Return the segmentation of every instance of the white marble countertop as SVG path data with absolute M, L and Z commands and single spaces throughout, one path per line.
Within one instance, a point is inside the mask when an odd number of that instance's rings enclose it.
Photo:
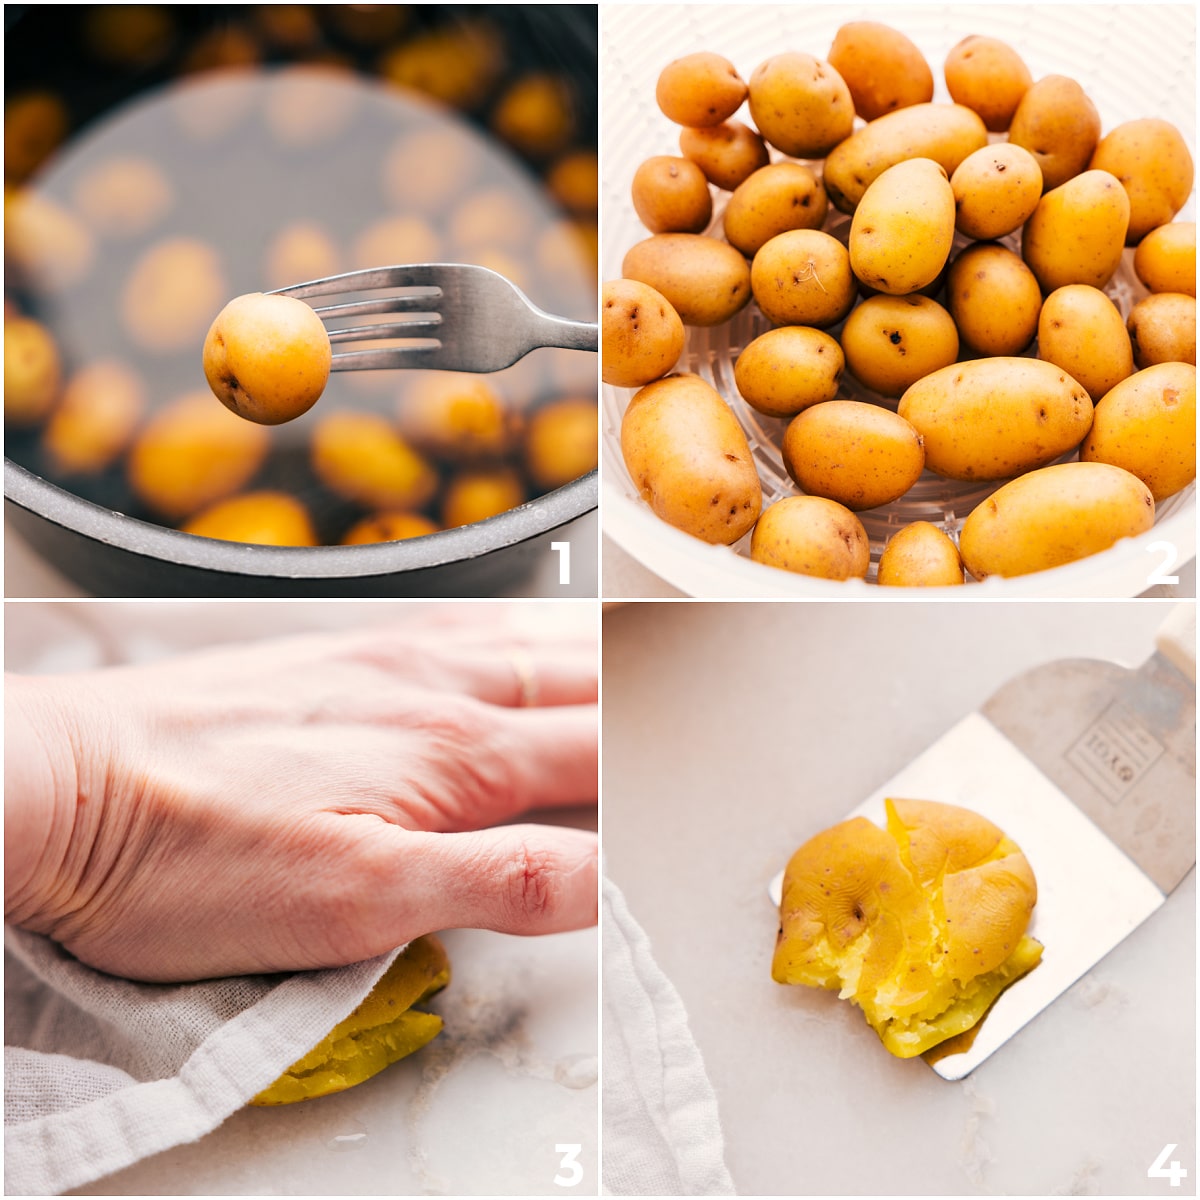
M 1146 658 L 1169 604 L 1133 601 L 1094 603 L 699 604 L 695 602 L 622 605 L 604 617 L 604 837 L 607 868 L 650 938 L 657 960 L 680 992 L 718 1097 L 731 1174 L 740 1194 L 1177 1194 L 1195 1194 L 1196 893 L 1194 871 L 1149 920 L 964 1082 L 945 1082 L 922 1062 L 891 1059 L 855 1010 L 831 994 L 776 985 L 769 976 L 778 915 L 765 896 L 767 884 L 802 840 L 837 820 L 1008 679 L 1031 665 L 1064 656 L 1106 657 L 1132 665 Z M 1189 1174 L 1180 1189 L 1146 1172 L 1169 1142 Z

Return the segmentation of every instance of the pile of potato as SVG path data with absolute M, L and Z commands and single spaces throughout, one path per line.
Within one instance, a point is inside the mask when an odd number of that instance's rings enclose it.
M 825 60 L 788 50 L 762 62 L 747 81 L 717 53 L 692 53 L 665 66 L 657 83 L 657 105 L 680 129 L 680 156 L 652 156 L 634 174 L 632 204 L 651 236 L 627 250 L 620 280 L 604 284 L 603 379 L 616 387 L 637 388 L 621 421 L 621 452 L 638 492 L 661 518 L 706 542 L 731 545 L 749 533 L 751 558 L 791 571 L 834 579 L 868 576 L 871 544 L 858 513 L 897 501 L 926 473 L 983 486 L 987 496 L 961 523 L 913 522 L 890 537 L 877 568 L 879 584 L 918 586 L 951 584 L 1034 572 L 1085 557 L 1153 526 L 1156 506 L 1195 478 L 1195 224 L 1172 221 L 1192 193 L 1193 162 L 1182 134 L 1164 119 L 1133 120 L 1102 134 L 1095 106 L 1076 81 L 1053 74 L 1035 82 L 1016 50 L 993 37 L 968 36 L 952 49 L 943 68 L 952 103 L 933 103 L 933 75 L 920 50 L 901 31 L 863 20 L 841 26 Z M 744 404 L 777 423 L 782 460 L 799 491 L 763 508 L 763 491 L 745 431 L 726 401 L 698 375 L 669 375 L 685 345 L 685 327 L 727 323 L 753 302 L 774 328 L 748 342 L 732 368 Z M 1125 256 L 1148 292 L 1125 320 L 1106 292 Z M 846 370 L 873 400 L 838 399 Z M 730 195 L 714 223 L 713 188 Z M 733 118 L 745 102 L 756 129 Z

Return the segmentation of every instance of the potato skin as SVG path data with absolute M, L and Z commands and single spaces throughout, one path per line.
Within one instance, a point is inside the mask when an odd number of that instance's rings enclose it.
M 837 31 L 827 59 L 843 78 L 851 94 L 856 114 L 868 122 L 892 111 L 932 100 L 934 87 L 932 72 L 921 51 L 905 34 L 882 23 L 871 21 L 856 21 L 842 25 Z
M 1134 255 L 1134 269 L 1139 279 L 1151 293 L 1173 292 L 1196 296 L 1196 222 L 1174 222 L 1154 229 L 1140 241 Z
M 1097 405 L 1092 429 L 1080 450 L 1081 461 L 1105 463 L 1122 468 L 1137 476 L 1150 490 L 1156 503 L 1178 492 L 1196 479 L 1196 367 L 1181 363 L 1163 363 L 1138 372 L 1111 389 Z
M 768 320 L 777 325 L 805 325 L 821 327 L 835 324 L 847 314 L 854 303 L 856 286 L 847 250 L 837 239 L 819 230 L 798 230 L 781 234 L 767 242 L 755 255 L 751 268 L 751 286 L 755 300 Z
M 791 417 L 813 405 L 834 400 L 845 364 L 842 350 L 833 336 L 816 329 L 798 326 L 783 326 L 766 332 L 753 340 L 739 355 L 734 365 L 735 383 L 743 399 L 755 409 L 765 415 L 782 418 Z
M 1151 294 L 1134 306 L 1127 321 L 1127 327 L 1136 363 L 1140 369 L 1161 363 L 1174 362 L 1196 364 L 1196 298 L 1183 293 L 1164 293 Z
M 998 243 L 974 243 L 964 247 L 951 264 L 946 281 L 947 306 L 964 344 L 982 354 L 996 356 L 1017 356 L 1030 344 L 1037 330 L 1042 298 L 1036 278 L 1017 254 Z
M 793 479 L 808 494 L 832 499 L 854 511 L 869 509 L 894 501 L 906 493 L 918 479 L 925 465 L 921 439 L 916 430 L 897 414 L 873 404 L 847 400 L 833 400 L 802 411 L 786 428 L 782 450 L 784 463 Z
M 728 121 L 719 125 L 702 128 L 686 128 L 681 131 L 679 141 L 682 154 L 696 163 L 701 169 L 710 183 L 723 190 L 733 191 L 752 174 L 769 163 L 769 154 L 765 143 L 759 134 L 740 121 Z
M 921 295 L 893 296 L 880 295 L 868 298 L 851 312 L 842 329 L 841 340 L 847 366 L 862 383 L 883 396 L 898 397 L 917 380 L 956 361 L 959 350 L 958 331 L 949 313 L 937 302 Z
M 624 461 L 642 498 L 662 520 L 711 544 L 732 544 L 744 535 L 758 519 L 762 502 L 761 487 L 746 438 L 733 412 L 714 389 L 695 375 L 675 375 L 648 385 L 635 394 L 624 414 L 621 431 L 621 445 Z
M 1130 198 L 1130 218 L 1126 241 L 1134 246 L 1153 229 L 1170 222 L 1185 203 L 1192 189 L 1194 165 L 1186 144 L 1176 127 L 1169 122 L 1156 118 L 1143 118 L 1118 125 L 1100 140 L 1090 160 L 1090 168 L 1106 170 L 1118 178 Z
M 1025 226 L 1022 239 L 1022 255 L 1045 293 L 1071 283 L 1082 283 L 1102 289 L 1112 278 L 1121 260 L 1129 216 L 1129 200 L 1118 180 L 1107 172 L 1089 170 L 1044 194 L 1037 208 Z
M 962 561 L 957 547 L 946 533 L 930 522 L 918 521 L 903 527 L 889 540 L 882 553 L 877 570 L 877 582 L 882 586 L 920 587 L 962 585 L 964 581 Z
M 1027 150 L 1009 143 L 998 143 L 985 147 L 967 156 L 950 177 L 955 200 L 957 229 L 968 237 L 979 240 L 993 240 L 1004 236 L 1021 227 L 1035 211 L 1043 191 L 1042 174 L 1036 160 Z
M 1038 357 L 1061 368 L 1080 383 L 1095 402 L 1134 371 L 1132 344 L 1119 311 L 1104 292 L 1087 285 L 1077 284 L 1057 288 L 1045 300 L 1038 321 Z
M 924 441 L 927 468 L 944 477 L 965 480 L 999 480 L 1041 467 L 1081 443 L 1091 426 L 1093 406 L 1087 391 L 1065 372 L 1049 363 L 1027 358 L 998 357 L 961 362 L 937 371 L 912 385 L 901 398 L 897 411 L 918 430 Z
M 657 290 L 636 280 L 624 279 L 604 282 L 602 292 L 601 319 L 602 347 L 602 381 L 617 387 L 640 387 L 666 374 L 674 367 L 683 349 L 685 337 L 683 324 L 677 312 Z
M 866 190 L 854 214 L 849 241 L 850 262 L 855 275 L 868 286 L 890 295 L 905 295 L 916 291 L 935 280 L 949 257 L 955 230 L 954 196 L 945 169 L 927 157 L 904 161 L 882 172 Z
M 1009 141 L 1029 151 L 1038 162 L 1047 191 L 1058 187 L 1086 169 L 1100 137 L 1101 122 L 1095 106 L 1075 80 L 1059 75 L 1048 75 L 1034 83 L 1023 96 L 1009 126 Z
M 973 510 L 964 522 L 959 541 L 963 562 L 972 576 L 981 581 L 992 575 L 1013 577 L 1055 567 L 1103 551 L 1123 537 L 1139 535 L 1154 526 L 1154 500 L 1148 488 L 1128 471 L 1100 462 L 1068 462 L 1039 469 L 1005 484 Z
M 749 81 L 749 106 L 754 123 L 766 141 L 790 157 L 813 159 L 824 157 L 835 146 L 849 136 L 853 127 L 855 108 L 849 89 L 840 74 L 830 64 L 799 51 L 785 51 L 766 60 L 757 67 Z
M 827 216 L 828 201 L 819 178 L 806 166 L 799 163 L 782 162 L 762 167 L 747 178 L 732 194 L 723 215 L 723 224 L 726 240 L 751 258 L 770 238 L 795 229 L 819 229 Z
M 732 63 L 721 55 L 710 52 L 698 52 L 681 57 L 668 64 L 660 74 L 656 87 L 656 100 L 661 111 L 673 122 L 688 127 L 708 127 L 721 124 L 735 113 L 746 97 L 748 89 Z
M 755 527 L 751 542 L 751 556 L 754 561 L 797 573 L 836 580 L 865 577 L 870 563 L 870 543 L 862 524 L 851 511 L 834 501 L 814 496 L 795 496 L 782 499 L 769 507 L 762 515 Z
M 955 45 L 949 53 L 944 65 L 944 76 L 952 99 L 978 113 L 990 132 L 1002 132 L 1008 129 L 1019 103 L 1033 83 L 1033 77 L 1025 63 L 1014 49 L 1000 39 L 971 34 Z
M 634 208 L 643 224 L 653 233 L 676 232 L 701 233 L 707 226 L 712 216 L 712 200 L 707 180 L 700 168 L 691 159 L 669 156 L 653 156 L 638 166 L 632 182 L 631 193 Z
M 888 168 L 911 158 L 930 158 L 942 166 L 949 176 L 968 155 L 987 144 L 987 131 L 980 117 L 965 106 L 937 103 L 915 105 L 890 113 L 870 122 L 835 147 L 827 156 L 823 177 L 826 190 L 832 203 L 843 212 L 853 213 L 869 185 Z
M 675 310 L 685 325 L 712 326 L 728 320 L 748 303 L 751 295 L 749 265 L 736 249 L 714 239 L 694 234 L 670 233 L 655 235 L 633 246 L 625 255 L 621 274 L 656 289 Z

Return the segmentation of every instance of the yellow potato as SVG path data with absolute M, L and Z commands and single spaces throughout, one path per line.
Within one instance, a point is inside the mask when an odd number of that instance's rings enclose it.
M 737 541 L 753 526 L 761 511 L 762 491 L 746 437 L 733 412 L 715 390 L 695 375 L 677 375 L 653 382 L 636 393 L 625 412 L 620 430 L 623 459 L 640 496 L 662 520 L 705 542 L 729 545 Z
M 566 81 L 554 75 L 538 71 L 524 75 L 511 84 L 497 102 L 491 118 L 491 126 L 500 137 L 528 156 L 540 158 L 550 157 L 564 149 L 573 137 L 575 125 L 573 96 Z
M 1023 230 L 1022 255 L 1045 293 L 1069 284 L 1082 283 L 1102 289 L 1112 278 L 1121 260 L 1129 217 L 1129 199 L 1119 183 L 1108 171 L 1088 170 L 1045 194 Z
M 954 239 L 955 219 L 954 197 L 945 169 L 931 159 L 919 158 L 902 162 L 882 172 L 867 188 L 853 216 L 849 242 L 850 262 L 855 275 L 868 286 L 890 295 L 907 295 L 931 283 L 945 266 Z
M 6 270 L 11 268 L 14 277 L 31 290 L 55 292 L 73 287 L 85 279 L 95 258 L 95 240 L 85 225 L 60 203 L 30 187 L 5 190 L 4 225 L 4 253 Z
M 200 342 L 227 292 L 223 268 L 216 251 L 205 242 L 189 237 L 171 237 L 152 245 L 135 263 L 126 280 L 121 296 L 121 314 L 127 334 L 141 349 L 164 353 L 188 349 Z
M 521 432 L 521 420 L 508 406 L 487 376 L 452 372 L 411 372 L 396 407 L 400 432 L 418 450 L 452 462 L 502 457 L 515 447 Z
M 412 264 L 441 261 L 441 240 L 429 221 L 419 216 L 400 215 L 380 218 L 368 226 L 354 239 L 350 254 L 351 269 L 362 270 L 383 266 Z
M 962 563 L 957 546 L 945 532 L 929 522 L 919 521 L 903 527 L 889 540 L 882 553 L 877 569 L 877 582 L 883 586 L 917 587 L 962 585 L 964 581 Z
M 840 74 L 830 64 L 799 51 L 784 51 L 762 62 L 749 79 L 749 108 L 755 124 L 765 140 L 785 154 L 797 158 L 821 158 L 851 134 L 856 109 L 849 90 Z
M 769 153 L 761 136 L 742 122 L 728 121 L 715 126 L 700 128 L 686 128 L 681 131 L 679 141 L 681 152 L 699 166 L 710 183 L 724 190 L 733 191 L 751 175 L 769 162 Z
M 724 234 L 730 244 L 751 257 L 774 236 L 795 229 L 820 229 L 826 217 L 828 203 L 821 181 L 808 167 L 799 163 L 781 162 L 763 167 L 756 171 L 735 190 L 726 206 L 723 218 Z
M 1105 550 L 1122 538 L 1136 536 L 1154 526 L 1154 500 L 1148 488 L 1129 471 L 1101 462 L 1070 462 L 1042 468 L 1007 483 L 976 507 L 967 517 L 960 534 L 960 550 L 964 564 L 972 576 L 981 581 L 992 575 L 1018 576 L 1059 566 Z
M 344 268 L 341 254 L 330 236 L 322 226 L 314 222 L 298 221 L 285 226 L 269 242 L 264 256 L 263 279 L 268 290 L 279 289 L 340 273 Z
M 751 557 L 756 562 L 805 575 L 837 580 L 865 577 L 870 564 L 870 543 L 862 523 L 850 510 L 835 501 L 815 496 L 795 496 L 782 499 L 768 507 L 755 526 L 751 541 Z
M 645 284 L 659 292 L 675 310 L 685 325 L 712 326 L 728 320 L 749 302 L 751 291 L 750 268 L 741 254 L 730 246 L 699 234 L 670 233 L 656 235 L 633 246 L 624 257 L 622 275 Z
M 313 469 L 325 486 L 343 498 L 371 508 L 420 508 L 431 499 L 437 487 L 437 472 L 393 428 L 386 418 L 374 413 L 343 410 L 329 413 L 321 418 L 312 429 L 311 456 Z
M 975 151 L 962 161 L 950 178 L 956 206 L 956 228 L 967 237 L 980 240 L 998 239 L 1020 228 L 1036 210 L 1043 191 L 1042 174 L 1036 160 L 1027 150 L 1010 143 L 997 143 Z
M 440 122 L 429 128 L 418 127 L 401 134 L 384 155 L 381 171 L 382 190 L 389 207 L 425 215 L 437 214 L 466 193 L 474 183 L 479 166 L 478 145 L 472 129 Z
M 44 433 L 43 445 L 56 470 L 63 473 L 92 473 L 102 471 L 113 464 L 131 440 L 146 403 L 145 387 L 137 373 L 117 359 L 94 361 L 75 373 L 69 381 Z
M 856 285 L 847 249 L 829 234 L 816 230 L 795 230 L 778 235 L 765 243 L 755 256 L 750 271 L 750 284 L 757 304 L 768 320 L 777 325 L 805 325 L 823 327 L 835 324 L 848 313 L 854 302 Z
M 4 424 L 17 428 L 27 428 L 39 424 L 50 412 L 59 395 L 62 382 L 62 367 L 57 347 L 53 337 L 46 327 L 31 318 L 6 316 L 4 323 Z
M 71 189 L 74 206 L 89 226 L 101 235 L 116 238 L 130 238 L 146 233 L 163 219 L 174 203 L 174 189 L 162 169 L 150 159 L 131 155 L 107 159 L 84 173 Z
M 805 409 L 788 425 L 781 450 L 788 473 L 806 493 L 834 500 L 857 512 L 895 501 L 907 492 L 920 476 L 924 466 L 924 454 L 919 434 L 906 420 L 889 410 L 868 403 L 846 400 L 834 400 Z
M 1020 354 L 1031 342 L 1037 330 L 1042 298 L 1037 279 L 1016 253 L 996 243 L 972 243 L 959 252 L 949 269 L 946 284 L 947 306 L 964 344 L 983 355 L 1008 356 Z
M 1102 398 L 1096 408 L 1092 429 L 1079 452 L 1082 461 L 1106 463 L 1123 468 L 1138 477 L 1150 490 L 1157 503 L 1176 493 L 1196 479 L 1196 367 L 1181 363 L 1164 363 L 1142 370 L 1117 385 Z
M 1009 141 L 1029 151 L 1039 163 L 1046 191 L 1057 188 L 1086 169 L 1100 136 L 1101 122 L 1095 106 L 1075 80 L 1059 75 L 1048 75 L 1034 83 L 1021 99 L 1009 127 Z
M 640 387 L 666 374 L 674 367 L 682 352 L 685 338 L 683 324 L 678 314 L 660 292 L 636 280 L 622 279 L 603 283 L 601 317 L 601 367 L 603 382 L 619 387 Z
M 439 531 L 441 526 L 425 515 L 408 511 L 398 510 L 377 513 L 358 521 L 347 530 L 340 540 L 341 545 L 357 545 L 402 540 L 430 535 Z
M 1186 294 L 1164 292 L 1150 295 L 1134 306 L 1127 320 L 1127 327 L 1136 363 L 1139 368 L 1171 362 L 1196 364 L 1196 302 L 1194 297 Z
M 661 111 L 673 122 L 691 128 L 707 127 L 721 124 L 734 114 L 746 98 L 748 88 L 731 62 L 720 55 L 709 52 L 698 52 L 681 57 L 668 64 L 660 74 L 656 88 L 656 100 Z
M 595 469 L 598 461 L 598 409 L 594 399 L 570 398 L 552 402 L 540 408 L 530 418 L 525 447 L 525 463 L 527 473 L 534 484 L 545 492 L 563 486 Z
M 569 152 L 555 162 L 547 172 L 546 181 L 549 190 L 564 208 L 573 213 L 582 216 L 595 214 L 598 206 L 598 156 L 594 150 L 578 150 Z
M 883 396 L 898 397 L 917 380 L 956 361 L 959 349 L 958 331 L 949 313 L 939 304 L 925 296 L 911 295 L 900 297 L 879 295 L 868 298 L 851 312 L 842 329 L 841 342 L 848 368 L 865 385 Z
M 1107 171 L 1116 176 L 1128 194 L 1130 202 L 1130 220 L 1126 238 L 1127 244 L 1136 245 L 1150 231 L 1171 221 L 1187 200 L 1193 185 L 1194 165 L 1186 143 L 1176 127 L 1168 121 L 1155 118 L 1145 118 L 1120 124 L 1102 138 L 1091 157 L 1090 167 Z
M 908 159 L 929 158 L 936 162 L 950 175 L 968 155 L 987 144 L 987 131 L 980 116 L 962 105 L 930 103 L 914 105 L 885 115 L 870 122 L 835 147 L 826 158 L 823 180 L 830 201 L 843 212 L 853 213 L 867 188 L 886 169 Z
M 944 64 L 945 79 L 952 99 L 978 113 L 990 132 L 1001 132 L 1008 129 L 1018 105 L 1034 81 L 1032 75 L 1020 56 L 1011 46 L 997 38 L 971 35 L 956 44 L 949 53 Z
M 835 339 L 820 330 L 797 326 L 784 326 L 766 332 L 749 343 L 737 358 L 734 365 L 735 383 L 743 399 L 759 412 L 772 417 L 790 417 L 813 405 L 832 400 L 836 396 L 844 365 L 843 351 Z
M 502 43 L 493 28 L 484 21 L 461 18 L 453 22 L 416 32 L 387 49 L 379 60 L 378 69 L 384 80 L 401 88 L 420 91 L 446 104 L 465 110 L 477 108 L 487 97 L 504 71 L 506 59 Z
M 295 497 L 276 491 L 259 491 L 245 494 L 221 501 L 199 513 L 181 526 L 183 532 L 213 539 L 261 545 L 288 546 L 314 546 L 320 544 L 306 507 Z
M 932 72 L 918 47 L 904 34 L 886 25 L 872 21 L 855 21 L 842 25 L 838 30 L 828 55 L 828 61 L 847 83 L 857 116 L 869 121 L 892 111 L 932 100 L 934 86 Z
M 1134 255 L 1134 271 L 1151 293 L 1173 292 L 1196 296 L 1196 222 L 1175 222 L 1155 228 L 1140 241 Z
M 442 502 L 442 520 L 447 529 L 477 523 L 517 507 L 526 500 L 526 488 L 518 473 L 510 468 L 498 468 L 465 471 L 452 478 L 447 484 Z
M 1095 401 L 1134 371 L 1131 341 L 1119 310 L 1103 292 L 1090 286 L 1079 284 L 1058 288 L 1045 299 L 1038 321 L 1038 357 L 1060 367 L 1081 384 Z
M 707 227 L 712 215 L 712 200 L 707 179 L 699 166 L 686 157 L 654 156 L 642 163 L 635 172 L 631 189 L 634 208 L 643 224 L 653 233 L 675 232 L 700 233 Z
M 911 386 L 901 398 L 897 411 L 918 430 L 924 441 L 927 468 L 944 477 L 966 480 L 998 480 L 1043 466 L 1081 443 L 1091 426 L 1093 406 L 1087 390 L 1054 364 L 1026 358 L 997 357 L 963 362 L 936 371 Z

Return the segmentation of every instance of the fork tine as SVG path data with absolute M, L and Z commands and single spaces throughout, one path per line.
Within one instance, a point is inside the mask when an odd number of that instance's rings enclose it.
M 334 354 L 332 358 L 331 370 L 390 369 L 397 368 L 412 369 L 425 367 L 436 368 L 443 366 L 443 350 L 440 342 L 430 339 L 419 340 L 415 339 L 411 345 L 372 349 Z
M 441 323 L 441 315 L 434 313 L 424 320 L 410 320 L 398 322 L 329 330 L 329 339 L 331 343 L 361 341 L 386 338 L 401 338 L 410 337 L 420 331 L 436 329 Z
M 426 289 L 422 294 L 409 296 L 393 296 L 319 307 L 313 309 L 324 321 L 345 316 L 369 315 L 380 313 L 428 312 L 436 309 L 436 302 L 441 296 L 441 289 Z
M 365 291 L 388 287 L 434 287 L 438 285 L 439 271 L 444 271 L 446 265 L 434 264 L 420 264 L 374 268 L 341 274 L 277 290 L 276 294 L 286 295 L 301 299 L 345 292 Z

